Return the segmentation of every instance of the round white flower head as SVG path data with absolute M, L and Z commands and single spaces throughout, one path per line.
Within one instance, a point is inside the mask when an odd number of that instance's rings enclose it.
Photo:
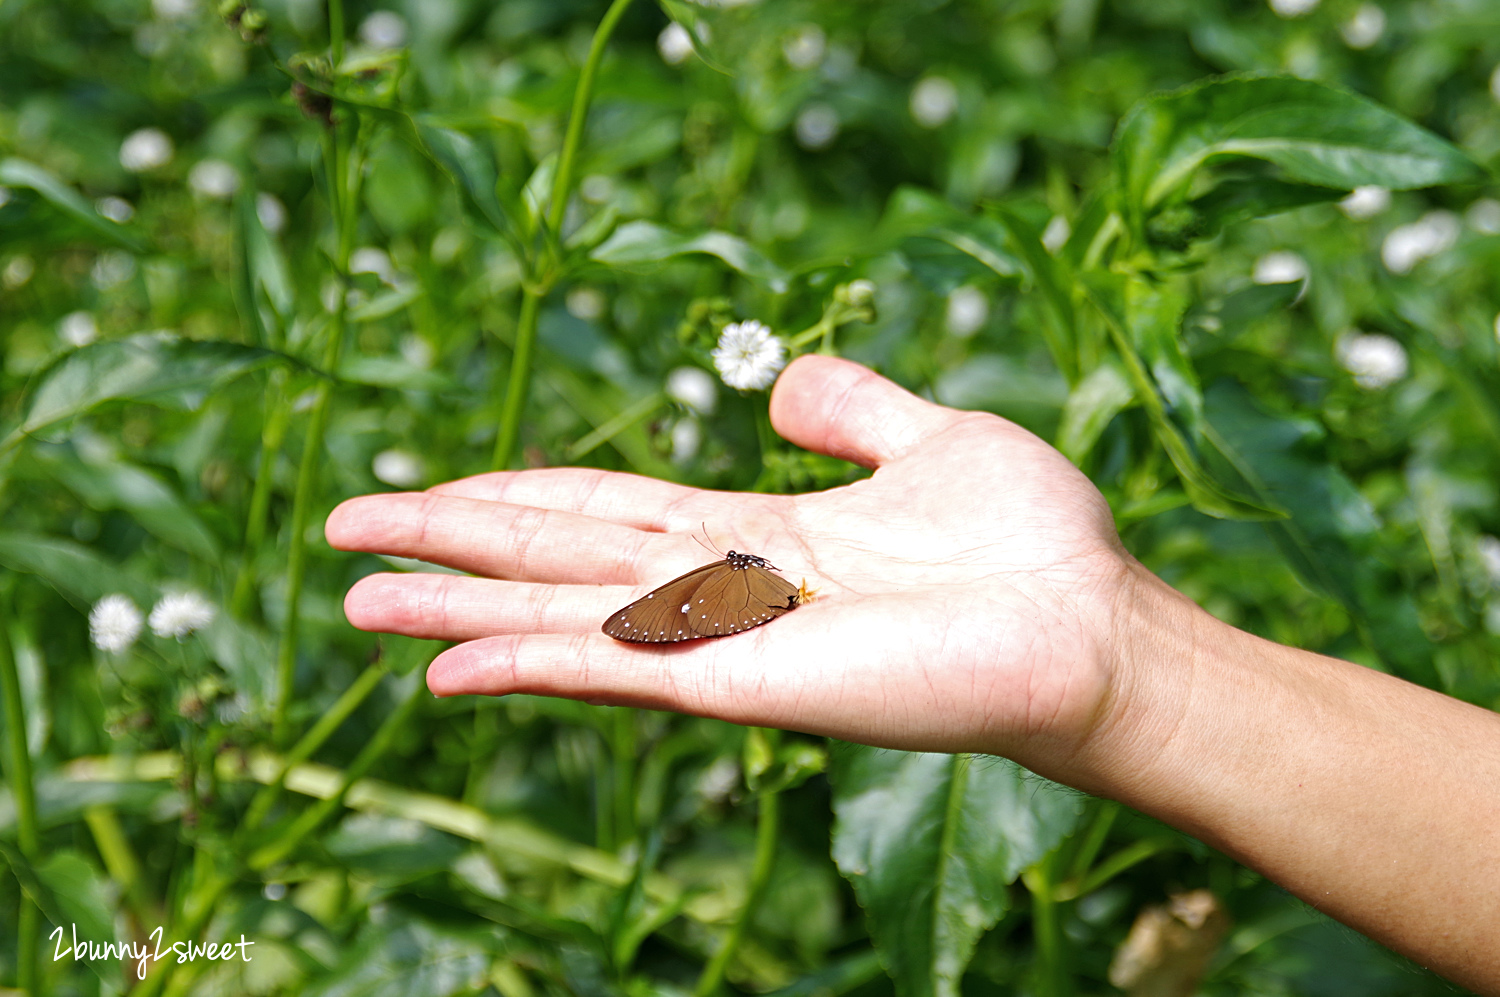
M 700 449 L 702 440 L 702 427 L 696 418 L 688 417 L 678 421 L 671 430 L 671 440 L 672 460 L 676 463 L 681 464 L 690 461 Z
M 1294 18 L 1303 16 L 1311 12 L 1319 5 L 1320 0 L 1268 0 L 1272 10 L 1279 16 L 1285 18 Z
M 835 109 L 825 103 L 813 103 L 806 106 L 798 115 L 795 121 L 794 130 L 798 143 L 807 149 L 815 151 L 825 148 L 832 143 L 839 133 L 841 125 L 839 117 Z
M 148 622 L 153 633 L 162 638 L 172 637 L 179 640 L 207 626 L 216 616 L 216 607 L 198 592 L 189 590 L 164 595 L 151 611 Z
M 1252 276 L 1253 282 L 1261 285 L 1289 283 L 1305 280 L 1309 275 L 1309 269 L 1304 259 L 1295 252 L 1282 250 L 1265 254 L 1256 261 Z
M 103 597 L 95 605 L 89 614 L 90 640 L 100 650 L 111 653 L 120 653 L 128 649 L 137 639 L 142 628 L 142 615 L 131 599 L 123 594 L 115 593 Z
M 1415 222 L 1397 227 L 1388 233 L 1382 245 L 1382 262 L 1394 274 L 1407 274 L 1422 260 L 1438 255 L 1452 247 L 1460 233 L 1460 222 L 1456 215 L 1444 210 L 1435 210 L 1428 213 Z
M 351 255 L 349 269 L 351 274 L 366 273 L 373 274 L 385 283 L 391 283 L 394 278 L 395 270 L 389 255 L 383 248 L 369 246 L 356 248 Z
M 133 172 L 143 172 L 163 166 L 172 159 L 174 152 L 172 141 L 166 133 L 156 128 L 144 128 L 131 133 L 122 143 L 119 154 L 120 163 L 127 170 Z
M 281 232 L 287 223 L 287 211 L 282 202 L 273 194 L 262 192 L 257 194 L 256 201 L 256 209 L 257 217 L 263 227 L 272 234 L 277 234 Z
M 1341 26 L 1340 31 L 1347 45 L 1351 48 L 1358 50 L 1368 49 L 1380 40 L 1386 29 L 1386 16 L 1382 8 L 1373 3 L 1365 3 L 1355 10 L 1354 14 Z
M 1478 233 L 1486 235 L 1500 234 L 1500 201 L 1490 198 L 1480 198 L 1469 205 L 1464 214 L 1465 222 Z
M 1408 368 L 1408 359 L 1404 347 L 1392 337 L 1379 334 L 1365 334 L 1355 330 L 1342 336 L 1336 346 L 1336 356 L 1340 365 L 1354 376 L 1356 383 L 1369 390 L 1377 390 L 1388 386 L 1406 375 Z
M 1358 186 L 1345 198 L 1339 202 L 1339 207 L 1347 217 L 1357 220 L 1364 220 L 1377 216 L 1389 208 L 1391 201 L 1390 191 L 1385 187 L 1374 185 Z
M 565 306 L 570 315 L 583 321 L 594 321 L 603 316 L 607 305 L 607 301 L 603 292 L 592 286 L 582 285 L 570 289 L 565 298 Z
M 379 9 L 366 17 L 359 27 L 359 37 L 365 44 L 377 49 L 398 49 L 405 43 L 407 35 L 407 23 L 398 13 Z
M 219 159 L 204 159 L 193 166 L 189 174 L 188 181 L 191 188 L 197 193 L 205 197 L 221 200 L 231 198 L 240 187 L 240 177 L 237 171 L 231 164 Z
M 826 35 L 822 28 L 814 24 L 805 24 L 784 40 L 782 47 L 783 56 L 792 68 L 802 70 L 813 68 L 821 62 L 826 48 Z
M 971 337 L 981 329 L 988 319 L 990 310 L 988 298 L 979 288 L 967 285 L 956 288 L 948 295 L 945 314 L 945 326 L 952 335 L 961 338 Z
M 82 347 L 98 339 L 98 327 L 94 317 L 89 311 L 75 311 L 64 316 L 58 323 L 58 335 L 67 344 L 74 347 Z
M 95 202 L 96 211 L 101 215 L 119 224 L 128 223 L 134 216 L 135 210 L 128 200 L 115 196 L 105 196 Z
M 1491 587 L 1500 591 L 1500 538 L 1490 535 L 1481 535 L 1476 542 L 1476 551 L 1482 568 Z
M 679 65 L 686 61 L 694 52 L 692 39 L 687 29 L 673 20 L 658 36 L 657 45 L 661 58 L 670 65 Z
M 911 92 L 909 103 L 909 111 L 918 124 L 927 128 L 937 128 L 949 120 L 958 109 L 958 94 L 956 86 L 949 79 L 939 76 L 929 76 L 918 82 Z
M 741 390 L 762 390 L 774 383 L 777 375 L 785 365 L 785 346 L 782 340 L 772 334 L 770 329 L 761 322 L 753 320 L 729 325 L 724 328 L 712 356 L 715 366 L 726 385 Z
M 375 456 L 372 463 L 372 472 L 377 479 L 387 484 L 401 488 L 411 488 L 421 484 L 425 476 L 421 459 L 416 455 L 408 451 L 393 448 L 383 451 Z
M 708 414 L 714 410 L 716 403 L 716 389 L 712 377 L 701 368 L 690 366 L 682 366 L 671 371 L 666 379 L 665 392 L 670 398 L 700 413 Z

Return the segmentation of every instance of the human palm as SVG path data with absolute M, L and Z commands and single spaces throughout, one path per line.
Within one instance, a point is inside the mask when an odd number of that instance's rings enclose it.
M 1110 695 L 1112 609 L 1128 564 L 1104 500 L 1083 475 L 1047 444 L 1004 419 L 935 406 L 846 360 L 806 356 L 784 371 L 772 400 L 772 419 L 781 435 L 805 447 L 877 468 L 872 478 L 823 492 L 794 496 L 713 492 L 597 469 L 552 469 L 479 475 L 415 494 L 371 495 L 345 502 L 330 517 L 326 532 L 334 547 L 418 558 L 483 577 L 420 573 L 374 575 L 355 584 L 345 603 L 350 621 L 365 629 L 462 642 L 438 656 L 428 671 L 428 685 L 438 695 L 531 693 L 679 711 L 905 749 L 996 751 L 1016 756 L 1074 748 L 1088 733 Z M 730 637 L 663 645 L 626 644 L 603 635 L 598 627 L 612 611 L 709 558 L 693 537 L 705 530 L 718 547 L 759 554 L 818 592 L 817 600 L 762 627 Z

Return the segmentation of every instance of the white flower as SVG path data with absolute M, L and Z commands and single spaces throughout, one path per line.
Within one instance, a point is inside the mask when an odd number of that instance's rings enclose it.
M 374 457 L 372 464 L 372 472 L 377 479 L 392 486 L 402 488 L 412 488 L 420 484 L 424 478 L 424 471 L 421 459 L 416 455 L 408 451 L 393 448 L 381 452 Z
M 287 221 L 287 215 L 286 208 L 278 198 L 269 193 L 261 192 L 256 195 L 256 213 L 261 225 L 270 233 L 276 234 L 282 231 Z
M 407 23 L 398 13 L 379 9 L 367 16 L 362 22 L 359 28 L 359 37 L 366 45 L 376 49 L 398 49 L 405 43 L 407 35 Z
M 137 267 L 134 256 L 122 250 L 111 250 L 100 254 L 91 269 L 91 280 L 99 290 L 108 290 L 125 282 L 135 275 Z
M 152 0 L 151 4 L 153 12 L 160 20 L 178 20 L 190 16 L 196 8 L 196 0 Z
M 1252 276 L 1253 283 L 1262 285 L 1288 283 L 1305 280 L 1309 275 L 1309 269 L 1304 259 L 1295 252 L 1282 250 L 1265 254 L 1256 261 Z
M 1272 10 L 1279 16 L 1285 18 L 1295 18 L 1308 14 L 1318 6 L 1320 0 L 1268 0 Z
M 215 199 L 229 199 L 240 187 L 240 178 L 238 172 L 231 164 L 217 159 L 204 159 L 193 166 L 189 174 L 188 181 L 191 188 L 200 195 Z
M 815 151 L 825 148 L 832 143 L 839 133 L 841 124 L 838 114 L 831 106 L 823 103 L 812 103 L 803 108 L 796 118 L 794 129 L 797 140 L 804 148 Z
M 1402 345 L 1392 337 L 1379 334 L 1367 334 L 1352 330 L 1340 338 L 1336 346 L 1336 356 L 1340 365 L 1354 376 L 1356 383 L 1369 390 L 1377 390 L 1388 386 L 1406 375 L 1408 368 L 1407 354 Z
M 179 640 L 203 628 L 213 621 L 217 608 L 196 590 L 165 594 L 151 611 L 148 622 L 153 633 L 162 638 L 172 637 Z
M 1438 255 L 1451 247 L 1460 235 L 1459 219 L 1451 212 L 1440 209 L 1428 213 L 1415 222 L 1397 227 L 1388 233 L 1382 245 L 1381 255 L 1383 263 L 1394 274 L 1407 274 L 1422 260 Z
M 127 170 L 133 172 L 144 172 L 163 166 L 172 159 L 174 152 L 172 141 L 164 132 L 156 128 L 144 128 L 131 133 L 122 143 L 119 154 L 120 163 Z
M 349 268 L 351 274 L 367 273 L 375 275 L 383 282 L 389 284 L 394 278 L 395 270 L 389 255 L 385 250 L 377 247 L 366 246 L 355 249 L 351 254 Z
M 1500 538 L 1490 535 L 1481 535 L 1476 542 L 1476 552 L 1490 586 L 1495 589 L 1500 589 Z
M 116 593 L 105 596 L 96 603 L 89 616 L 90 638 L 96 648 L 111 653 L 120 653 L 128 649 L 136 640 L 140 633 L 143 621 L 140 611 L 128 596 Z
M 668 397 L 700 413 L 709 414 L 714 410 L 716 403 L 716 388 L 712 377 L 706 372 L 698 367 L 682 366 L 671 371 L 666 379 L 665 392 Z
M 89 311 L 75 311 L 64 316 L 58 323 L 58 335 L 67 344 L 74 347 L 82 347 L 98 339 L 98 328 L 94 316 Z
M 686 61 L 694 52 L 693 41 L 687 29 L 677 22 L 673 21 L 658 35 L 657 46 L 661 58 L 670 65 L 679 65 Z
M 1377 216 L 1389 208 L 1391 201 L 1390 191 L 1386 188 L 1376 185 L 1358 186 L 1345 198 L 1339 202 L 1339 207 L 1347 217 L 1357 220 L 1364 220 Z
M 679 420 L 673 427 L 671 433 L 672 462 L 680 464 L 690 461 L 700 449 L 702 440 L 702 429 L 697 419 L 689 417 Z
M 1355 10 L 1354 14 L 1341 26 L 1340 31 L 1347 45 L 1351 48 L 1358 50 L 1368 49 L 1379 41 L 1383 35 L 1386 27 L 1386 16 L 1382 8 L 1373 3 L 1365 3 Z
M 785 346 L 781 339 L 773 335 L 770 329 L 761 322 L 753 320 L 729 325 L 724 328 L 712 356 L 715 366 L 726 385 L 741 390 L 762 390 L 774 383 L 777 375 L 785 365 Z
M 95 201 L 95 210 L 102 216 L 120 224 L 128 223 L 135 215 L 135 210 L 128 200 L 114 196 L 105 196 Z
M 565 297 L 565 306 L 570 315 L 583 321 L 594 321 L 600 318 L 604 313 L 607 302 L 603 293 L 594 287 L 584 285 L 571 288 Z
M 30 257 L 25 255 L 19 255 L 9 259 L 0 275 L 0 283 L 7 289 L 13 289 L 21 287 L 29 281 L 35 272 L 34 264 Z
M 414 333 L 407 333 L 399 342 L 398 349 L 404 361 L 413 367 L 426 370 L 432 366 L 434 355 L 433 349 L 426 339 Z
M 793 69 L 804 70 L 817 66 L 822 60 L 826 46 L 826 35 L 820 26 L 813 24 L 807 24 L 800 27 L 783 41 L 782 52 L 787 62 Z
M 1045 248 L 1054 255 L 1065 245 L 1071 234 L 1071 226 L 1067 219 L 1059 213 L 1051 218 L 1041 235 L 1040 240 Z
M 961 338 L 967 338 L 974 335 L 984 326 L 989 316 L 989 303 L 985 294 L 976 287 L 966 285 L 956 288 L 948 294 L 945 316 L 945 326 L 952 335 Z
M 918 124 L 927 128 L 936 128 L 948 121 L 958 108 L 958 93 L 955 85 L 945 77 L 929 76 L 918 82 L 911 92 L 909 103 L 910 112 Z
M 1471 203 L 1465 212 L 1464 218 L 1467 224 L 1478 233 L 1486 235 L 1500 234 L 1500 201 L 1490 198 L 1480 198 Z

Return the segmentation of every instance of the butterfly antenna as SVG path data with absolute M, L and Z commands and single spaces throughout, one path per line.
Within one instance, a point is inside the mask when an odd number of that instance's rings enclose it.
M 706 529 L 706 523 L 699 523 L 703 531 L 704 537 L 708 542 L 706 543 L 694 534 L 694 539 L 699 542 L 701 546 L 719 556 L 721 559 L 725 557 L 724 553 L 720 551 L 712 543 Z

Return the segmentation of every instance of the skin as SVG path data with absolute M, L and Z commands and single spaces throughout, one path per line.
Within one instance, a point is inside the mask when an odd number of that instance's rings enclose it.
M 1219 622 L 1145 569 L 1121 547 L 1107 503 L 1083 474 L 1044 441 L 999 417 L 935 406 L 850 361 L 806 355 L 783 371 L 770 402 L 774 428 L 794 444 L 876 469 L 872 478 L 826 492 L 789 496 L 711 492 L 598 469 L 551 469 L 478 475 L 418 493 L 370 495 L 342 503 L 326 523 L 333 547 L 422 559 L 479 575 L 377 574 L 358 581 L 345 600 L 348 619 L 362 629 L 459 642 L 434 659 L 426 679 L 435 695 L 528 693 L 675 711 L 901 749 L 1003 754 L 1052 779 L 1129 804 L 1221 849 L 1347 924 L 1478 992 L 1500 992 L 1500 716 L 1361 666 L 1273 644 Z M 820 592 L 817 601 L 735 638 L 658 646 L 618 643 L 598 631 L 613 611 L 706 559 L 693 535 L 705 525 L 718 547 L 762 554 Z

